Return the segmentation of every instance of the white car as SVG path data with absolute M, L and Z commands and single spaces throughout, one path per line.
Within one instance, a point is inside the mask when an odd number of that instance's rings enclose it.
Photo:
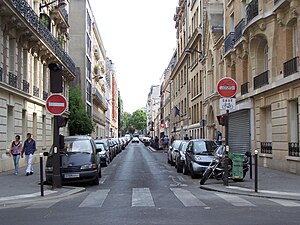
M 132 139 L 132 143 L 139 143 L 139 139 L 137 137 L 133 137 Z

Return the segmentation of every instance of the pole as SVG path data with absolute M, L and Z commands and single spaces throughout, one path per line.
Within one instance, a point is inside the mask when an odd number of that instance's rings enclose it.
M 252 166 L 253 161 L 252 163 L 252 154 L 250 150 L 249 155 L 249 162 L 250 166 L 249 164 L 250 168 L 250 179 L 253 179 L 253 175 Z
M 229 162 L 228 155 L 229 146 L 228 142 L 229 144 L 228 138 L 229 140 L 229 110 L 226 110 L 226 114 L 225 131 L 225 146 L 226 146 L 224 166 L 224 173 L 223 184 L 224 186 L 228 186 L 228 175 L 229 171 L 228 166 L 228 160 Z
M 43 179 L 44 181 L 43 174 L 43 153 L 40 153 L 40 185 L 41 195 L 43 198 L 44 194 L 44 183 Z
M 54 121 L 53 140 L 53 183 L 53 189 L 56 188 L 61 188 L 62 184 L 61 183 L 60 164 L 60 158 L 59 139 L 59 130 L 58 121 L 58 117 L 56 114 L 54 117 Z
M 255 150 L 255 192 L 258 192 L 258 152 L 259 151 Z

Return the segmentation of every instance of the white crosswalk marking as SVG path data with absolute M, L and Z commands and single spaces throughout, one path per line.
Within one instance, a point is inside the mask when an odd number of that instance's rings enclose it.
M 32 205 L 28 207 L 25 208 L 27 209 L 44 209 L 49 208 L 54 205 L 60 201 L 61 201 L 61 199 L 57 199 L 55 200 L 49 200 L 35 203 Z
M 90 193 L 85 199 L 79 206 L 80 207 L 102 207 L 103 204 L 110 190 L 111 189 L 102 189 L 104 190 L 99 190 L 95 192 Z
M 143 206 L 155 206 L 154 203 L 151 193 L 149 188 L 133 188 L 132 193 L 132 207 Z
M 225 194 L 217 193 L 215 194 L 231 204 L 235 206 L 243 207 L 246 206 L 255 206 L 255 205 L 248 201 L 244 199 L 243 199 L 240 197 L 228 194 Z
M 276 199 L 269 199 L 269 200 L 274 202 L 283 206 L 290 207 L 300 207 L 300 203 L 288 200 Z
M 170 188 L 171 191 L 173 191 L 174 195 L 182 202 L 185 207 L 196 207 L 194 206 L 203 207 L 207 205 L 205 204 L 201 201 L 189 191 L 181 188 Z

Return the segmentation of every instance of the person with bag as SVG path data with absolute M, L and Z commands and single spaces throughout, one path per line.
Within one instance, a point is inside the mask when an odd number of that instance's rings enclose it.
M 36 144 L 35 140 L 32 139 L 31 134 L 32 133 L 27 133 L 27 139 L 25 140 L 21 155 L 22 159 L 25 152 L 26 162 L 27 160 L 26 176 L 32 175 L 33 173 L 32 161 L 34 152 L 36 151 Z
M 13 141 L 10 149 L 10 152 L 13 157 L 13 160 L 15 168 L 15 175 L 18 175 L 19 165 L 20 156 L 22 148 L 22 144 L 20 140 L 20 136 L 18 135 L 15 136 L 15 141 Z

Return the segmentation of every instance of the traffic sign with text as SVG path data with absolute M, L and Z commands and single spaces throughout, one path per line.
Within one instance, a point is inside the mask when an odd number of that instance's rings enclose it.
M 48 112 L 54 115 L 59 115 L 63 114 L 66 110 L 67 106 L 67 101 L 65 97 L 63 95 L 59 94 L 53 94 L 49 96 L 46 101 L 46 108 Z
M 235 109 L 236 105 L 236 99 L 234 98 L 220 98 L 220 110 L 231 110 Z
M 237 84 L 235 80 L 229 77 L 225 77 L 220 80 L 219 81 L 217 85 L 217 90 L 220 96 L 226 98 L 230 98 L 234 96 L 237 92 Z

